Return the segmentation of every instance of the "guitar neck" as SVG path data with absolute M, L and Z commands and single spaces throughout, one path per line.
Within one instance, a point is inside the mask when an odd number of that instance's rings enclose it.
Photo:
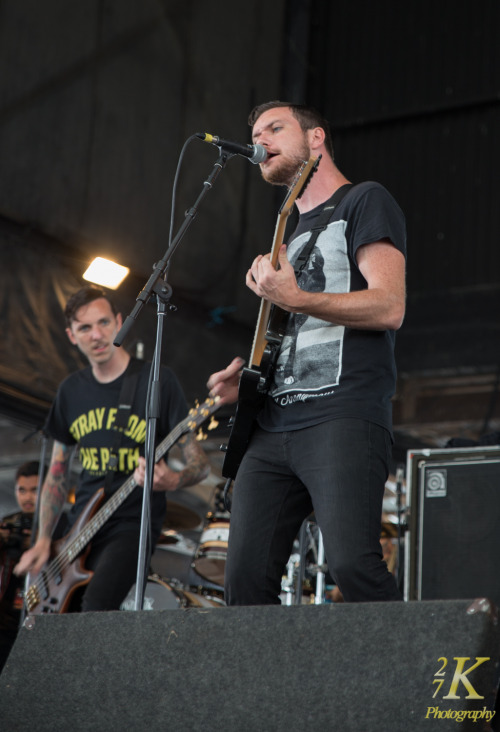
M 262 298 L 260 305 L 256 328 L 253 341 L 249 362 L 250 367 L 258 367 L 261 362 L 263 354 L 267 344 L 266 334 L 271 308 L 272 307 L 270 302 Z M 279 251 L 284 239 L 286 224 L 292 208 L 288 208 L 281 211 L 278 216 L 270 254 L 270 261 L 274 268 L 278 268 Z
M 122 485 L 97 512 L 84 528 L 65 549 L 69 561 L 72 562 L 100 529 L 132 492 L 137 485 L 132 474 Z M 218 398 L 206 400 L 201 407 L 191 411 L 187 417 L 179 423 L 157 447 L 155 453 L 155 462 L 157 463 L 179 439 L 185 433 L 192 432 L 199 426 L 212 414 L 218 409 Z
M 100 509 L 75 538 L 64 550 L 70 562 L 74 560 L 91 540 L 98 531 L 115 512 L 131 493 L 136 486 L 135 479 L 131 476 L 127 480 Z
M 97 512 L 84 528 L 65 550 L 67 553 L 69 561 L 72 562 L 108 520 L 130 495 L 137 485 L 132 474 L 122 485 Z M 170 440 L 171 434 L 157 447 L 155 454 L 155 462 L 158 462 L 174 443 L 186 430 L 181 428 L 184 422 L 175 428 L 176 438 Z
M 270 261 L 274 268 L 278 268 L 279 251 L 284 239 L 286 224 L 296 199 L 301 195 L 315 170 L 319 162 L 319 158 L 312 157 L 301 165 L 294 181 L 280 209 L 277 220 L 270 255 Z M 249 361 L 250 368 L 256 368 L 260 366 L 267 343 L 266 333 L 272 304 L 263 298 L 261 302 Z

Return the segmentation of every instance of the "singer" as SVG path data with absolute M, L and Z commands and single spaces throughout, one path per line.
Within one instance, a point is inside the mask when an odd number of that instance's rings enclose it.
M 377 182 L 351 184 L 335 163 L 328 122 L 313 108 L 276 101 L 257 106 L 249 116 L 253 144 L 263 146 L 268 156 L 259 166 L 264 180 L 274 185 L 291 186 L 301 162 L 321 155 L 319 166 L 296 205 L 300 214 L 297 228 L 279 250 L 279 267 L 275 268 L 266 254 L 257 256 L 248 271 L 245 284 L 256 296 L 272 303 L 286 317 L 286 329 L 274 365 L 270 387 L 238 469 L 233 491 L 226 573 L 226 601 L 230 606 L 280 603 L 281 579 L 303 520 L 313 511 L 323 536 L 329 571 L 346 602 L 401 600 L 401 595 L 382 557 L 380 541 L 382 502 L 391 456 L 392 420 L 391 404 L 396 375 L 394 352 L 395 333 L 402 324 L 405 310 L 406 231 L 403 213 L 389 192 Z M 238 401 L 238 381 L 246 376 L 242 358 L 235 358 L 227 368 L 210 376 L 208 388 L 227 403 Z M 298 257 L 306 252 L 304 268 L 298 269 Z M 233 431 L 237 426 L 242 402 L 240 398 Z M 311 229 L 320 230 L 314 241 Z

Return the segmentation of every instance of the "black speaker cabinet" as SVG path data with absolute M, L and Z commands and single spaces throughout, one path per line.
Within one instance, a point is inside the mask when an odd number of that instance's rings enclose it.
M 4 732 L 417 732 L 491 732 L 500 663 L 500 631 L 495 606 L 483 599 L 464 600 L 291 606 L 199 608 L 38 616 L 22 628 L 0 678 L 0 729 Z
M 407 502 L 409 513 L 405 557 L 405 599 L 413 600 L 456 599 L 471 597 L 487 597 L 500 607 L 500 447 L 485 447 L 419 450 L 407 452 Z

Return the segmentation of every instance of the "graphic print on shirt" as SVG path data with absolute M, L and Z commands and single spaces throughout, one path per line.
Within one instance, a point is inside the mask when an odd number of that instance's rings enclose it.
M 113 443 L 115 432 L 114 428 L 117 412 L 116 408 L 100 407 L 81 414 L 73 421 L 69 428 L 69 432 L 79 445 L 79 455 L 82 466 L 90 475 L 103 476 L 107 471 L 111 453 L 110 447 Z M 123 433 L 122 442 L 117 452 L 118 463 L 116 468 L 119 473 L 132 473 L 137 466 L 140 453 L 139 445 L 144 444 L 146 432 L 146 420 L 135 414 L 131 414 L 128 421 L 127 428 Z M 92 435 L 103 429 L 109 436 L 107 445 L 96 446 Z
M 270 394 L 281 405 L 327 395 L 338 385 L 341 373 L 343 344 L 345 328 L 304 314 L 291 314 L 288 319 L 287 327 L 276 366 L 274 381 Z M 299 280 L 301 289 L 311 292 L 326 292 L 347 293 L 350 288 L 350 270 L 345 233 L 347 223 L 343 221 L 334 221 L 320 235 Z M 286 253 L 293 267 L 300 251 L 307 243 L 310 233 L 306 232 L 291 242 Z

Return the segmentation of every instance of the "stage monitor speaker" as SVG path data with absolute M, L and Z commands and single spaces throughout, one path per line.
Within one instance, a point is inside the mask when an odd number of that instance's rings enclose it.
M 493 713 L 499 675 L 500 631 L 493 606 L 484 599 L 465 601 L 447 601 L 226 608 L 199 608 L 38 616 L 30 629 L 22 628 L 0 679 L 0 725 L 5 732 L 166 732 L 304 732 L 311 729 L 332 732 L 400 732 L 484 730 Z
M 406 538 L 405 571 L 405 599 L 454 599 L 482 596 L 489 598 L 500 607 L 499 561 L 500 557 L 500 446 L 477 448 L 409 451 L 407 463 L 407 504 L 409 508 L 409 531 Z

